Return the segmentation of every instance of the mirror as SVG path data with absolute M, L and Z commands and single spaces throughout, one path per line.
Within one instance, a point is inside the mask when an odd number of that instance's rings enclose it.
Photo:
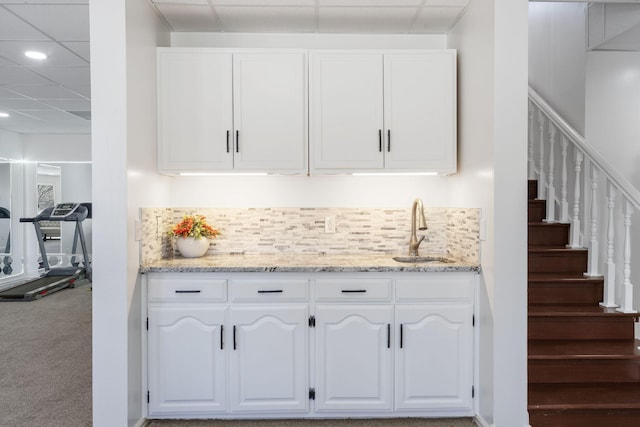
M 61 202 L 61 166 L 46 164 L 38 164 L 37 171 L 37 178 L 36 182 L 37 186 L 37 212 L 39 213 L 45 209 L 53 207 Z M 44 221 L 40 223 L 46 250 L 49 255 L 57 254 L 61 254 L 61 223 L 53 221 Z
M 11 177 L 11 163 L 4 161 L 0 163 L 0 182 L 2 187 L 0 190 L 0 277 L 9 275 L 13 273 L 11 254 L 11 186 L 12 182 Z

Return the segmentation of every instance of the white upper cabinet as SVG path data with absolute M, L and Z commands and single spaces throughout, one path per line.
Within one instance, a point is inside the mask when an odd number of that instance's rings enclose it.
M 221 170 L 227 170 L 233 168 L 233 155 L 227 145 L 233 131 L 232 71 L 232 55 L 228 53 L 204 53 L 200 50 L 159 49 L 157 61 L 158 85 L 158 142 L 159 170 L 167 172 Z
M 158 48 L 158 116 L 159 170 L 166 173 L 227 171 L 297 173 L 307 173 L 307 88 L 306 53 L 299 51 L 294 52 L 268 51 L 240 53 L 213 49 L 178 48 Z
M 350 52 L 316 52 L 310 54 L 310 123 L 311 173 L 380 172 L 385 171 L 454 173 L 456 169 L 456 59 L 454 50 L 438 50 L 426 52 L 380 53 Z

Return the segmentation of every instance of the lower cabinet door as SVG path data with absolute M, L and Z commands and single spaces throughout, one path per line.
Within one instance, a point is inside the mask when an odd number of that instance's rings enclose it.
M 192 416 L 222 412 L 226 410 L 225 394 L 226 390 L 225 372 L 226 364 L 222 325 L 224 325 L 226 308 L 200 307 L 151 306 L 148 311 L 149 322 L 148 349 L 149 416 L 180 414 Z
M 232 412 L 269 412 L 290 411 L 308 412 L 308 386 L 308 308 L 305 304 L 286 306 L 251 306 L 231 308 L 229 314 L 230 334 L 230 408 Z
M 316 312 L 316 392 L 315 410 L 320 412 L 390 411 L 392 407 L 392 355 L 393 347 L 391 339 L 393 311 L 392 306 L 384 305 L 318 305 Z
M 460 410 L 472 410 L 473 360 L 472 306 L 467 303 L 457 305 L 437 305 L 396 306 L 396 325 L 397 331 L 395 367 L 396 373 L 395 410 Z

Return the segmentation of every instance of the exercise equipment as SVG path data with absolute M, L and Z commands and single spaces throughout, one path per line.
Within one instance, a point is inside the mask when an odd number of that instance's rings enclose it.
M 41 298 L 54 292 L 70 287 L 78 286 L 82 284 L 90 283 L 91 277 L 91 268 L 82 223 L 87 218 L 91 218 L 91 203 L 62 203 L 53 207 L 47 208 L 32 218 L 20 218 L 20 222 L 27 223 L 33 223 L 38 241 L 42 261 L 40 267 L 44 269 L 44 273 L 40 277 L 17 283 L 9 289 L 0 292 L 0 301 L 30 301 Z M 43 234 L 39 223 L 43 221 L 75 222 L 75 227 L 70 266 L 51 267 L 46 251 Z M 77 256 L 78 242 L 80 245 L 83 258 L 83 263 Z

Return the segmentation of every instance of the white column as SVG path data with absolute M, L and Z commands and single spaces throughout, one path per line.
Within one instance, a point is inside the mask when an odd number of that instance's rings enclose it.
M 580 207 L 580 178 L 581 166 L 583 159 L 583 153 L 576 149 L 575 172 L 574 200 L 573 203 L 573 217 L 571 221 L 570 234 L 570 241 L 569 248 L 580 248 Z
M 562 161 L 561 192 L 561 197 L 560 206 L 561 210 L 560 217 L 560 222 L 565 223 L 569 223 L 569 205 L 567 199 L 567 180 L 568 176 L 567 169 L 567 154 L 568 142 L 566 136 L 562 133 L 561 144 Z
M 539 141 L 539 154 L 538 177 L 538 199 L 546 199 L 546 179 L 544 169 L 544 116 L 542 111 L 538 110 Z
M 633 286 L 631 282 L 631 224 L 632 204 L 627 200 L 625 200 L 624 223 L 625 234 L 624 249 L 624 265 L 623 274 L 624 276 L 622 293 L 623 297 L 622 306 L 617 310 L 626 313 L 636 313 L 637 311 L 633 309 Z
M 549 121 L 549 167 L 546 200 L 546 207 L 547 209 L 545 222 L 555 223 L 555 204 L 556 196 L 555 198 L 554 169 L 555 163 L 554 159 L 555 153 L 555 143 L 556 127 Z
M 528 138 L 529 136 L 528 145 L 528 160 L 529 166 L 528 175 L 528 179 L 533 180 L 536 178 L 535 164 L 534 153 L 534 141 L 535 137 L 534 124 L 534 111 L 535 105 L 529 100 L 529 108 L 528 112 L 529 124 L 528 129 L 529 127 Z
M 605 266 L 603 300 L 604 301 L 599 304 L 604 307 L 619 307 L 615 302 L 615 277 L 616 275 L 614 257 L 615 237 L 615 219 L 614 215 L 616 191 L 614 185 L 609 182 L 608 189 L 608 214 L 607 249 L 607 258 Z
M 598 239 L 598 215 L 597 196 L 599 175 L 599 171 L 595 164 L 591 163 L 591 219 L 590 236 L 588 248 L 588 269 L 585 275 L 590 277 L 599 276 L 598 269 L 599 248 Z

